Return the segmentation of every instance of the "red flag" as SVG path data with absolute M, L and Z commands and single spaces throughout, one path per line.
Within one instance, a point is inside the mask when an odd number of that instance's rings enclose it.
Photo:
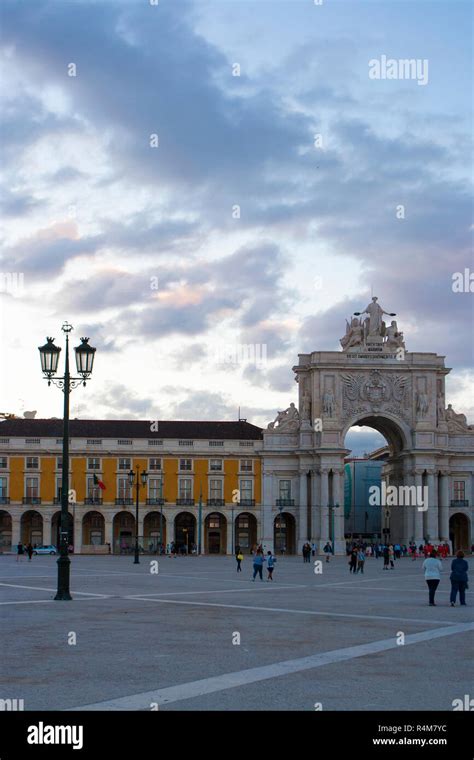
M 101 490 L 106 490 L 106 487 L 102 480 L 98 478 L 98 476 L 94 474 L 94 485 L 98 485 Z

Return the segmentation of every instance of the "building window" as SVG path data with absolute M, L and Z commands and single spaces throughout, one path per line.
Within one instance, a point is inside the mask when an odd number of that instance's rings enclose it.
M 247 500 L 251 500 L 253 497 L 252 492 L 252 488 L 253 484 L 251 480 L 240 480 L 240 501 Z
M 158 499 L 162 498 L 162 483 L 161 479 L 155 478 L 151 478 L 148 480 L 149 488 L 149 499 Z
M 7 469 L 8 465 L 8 461 L 7 457 L 0 457 L 0 469 Z
M 118 439 L 117 444 L 120 445 L 131 446 L 132 444 L 132 440 L 128 439 Z
M 282 500 L 291 499 L 291 480 L 279 480 L 279 498 Z
M 224 441 L 209 441 L 209 446 L 212 447 L 223 447 L 224 445 Z
M 179 446 L 192 446 L 194 445 L 194 441 L 192 440 L 179 440 L 178 443 Z
M 118 461 L 118 469 L 121 470 L 125 470 L 129 471 L 131 468 L 131 459 L 129 458 L 119 458 Z
M 87 466 L 88 470 L 100 470 L 100 458 L 95 458 L 90 457 L 89 459 L 88 457 L 88 464 Z
M 148 445 L 151 446 L 159 446 L 163 445 L 163 441 L 162 440 L 158 440 L 152 439 L 153 440 L 148 440 Z
M 101 491 L 98 485 L 94 484 L 94 476 L 87 476 L 87 498 L 92 500 L 96 500 L 101 498 Z
M 211 459 L 210 462 L 210 471 L 217 471 L 222 472 L 223 467 L 223 463 L 221 459 Z
M 58 457 L 57 458 L 57 463 L 56 461 L 57 468 L 58 470 L 62 470 L 62 456 Z M 71 464 L 69 460 L 69 469 L 71 469 Z
M 26 496 L 29 498 L 39 498 L 39 478 L 35 477 L 26 477 Z
M 221 479 L 210 479 L 210 499 L 223 499 L 223 483 Z
M 180 470 L 183 471 L 192 471 L 192 460 L 190 459 L 180 459 Z
M 59 504 L 60 500 L 61 502 L 62 488 L 62 478 L 56 478 L 56 498 Z
M 240 441 L 239 444 L 240 447 L 252 447 L 254 446 L 254 442 L 252 441 Z
M 183 478 L 179 480 L 179 499 L 192 499 L 192 479 Z
M 10 439 L 8 438 L 0 438 L 0 444 L 3 445 L 9 445 L 10 441 Z
M 157 458 L 150 458 L 149 461 L 149 470 L 161 470 L 161 459 Z
M 213 514 L 209 516 L 209 528 L 214 528 L 214 529 L 222 527 L 221 526 L 220 514 Z
M 250 458 L 245 460 L 241 460 L 240 464 L 240 468 L 241 472 L 252 472 L 253 470 L 253 462 Z
M 7 497 L 7 488 L 8 482 L 6 477 L 0 477 L 0 503 L 2 499 L 3 498 Z
M 100 439 L 87 439 L 86 443 L 88 444 L 86 445 L 102 445 L 102 440 Z
M 118 499 L 130 499 L 130 483 L 128 477 L 118 477 Z
M 28 445 L 39 445 L 40 443 L 40 439 L 38 438 L 34 438 L 30 439 L 25 439 L 25 444 Z
M 454 481 L 453 483 L 454 501 L 464 501 L 466 497 L 465 496 L 465 481 Z
M 39 469 L 39 458 L 37 457 L 26 457 L 26 469 Z

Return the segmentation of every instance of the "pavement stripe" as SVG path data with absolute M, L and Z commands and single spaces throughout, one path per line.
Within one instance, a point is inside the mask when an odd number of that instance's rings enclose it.
M 125 597 L 134 601 L 145 601 L 166 604 L 187 605 L 209 607 L 216 607 L 230 609 L 240 609 L 252 611 L 274 612 L 318 616 L 348 618 L 368 620 L 383 620 L 394 621 L 398 623 L 403 622 L 427 624 L 440 624 L 448 626 L 455 626 L 457 623 L 450 623 L 445 620 L 408 618 L 397 616 L 371 615 L 361 613 L 357 614 L 353 613 L 340 613 L 329 611 L 319 611 L 284 608 L 279 608 L 231 604 L 177 600 L 173 600 L 158 598 L 152 598 L 144 595 Z
M 257 585 L 250 588 L 228 589 L 211 590 L 189 591 L 156 592 L 143 594 L 129 595 L 120 598 L 131 599 L 141 599 L 158 596 L 168 596 L 206 594 L 222 594 L 231 593 L 260 592 L 295 588 L 295 586 L 289 586 L 269 585 L 261 586 Z M 299 588 L 309 588 L 305 585 L 300 585 Z
M 254 683 L 324 666 L 399 648 L 395 635 L 389 639 L 381 640 L 291 660 L 284 661 L 265 666 L 248 669 L 168 687 L 162 689 L 144 692 L 123 697 L 71 708 L 67 711 L 86 710 L 90 711 L 103 710 L 109 711 L 122 710 L 150 710 L 151 703 L 164 705 Z M 406 635 L 405 646 L 474 630 L 474 622 Z
M 15 584 L 4 583 L 0 582 L 0 586 L 4 586 L 14 588 L 33 590 L 38 590 L 52 592 L 54 592 L 58 589 L 54 588 L 34 587 L 30 586 Z M 97 594 L 90 592 L 82 592 L 74 590 L 75 591 L 71 590 L 71 593 L 88 596 L 104 598 L 109 598 L 109 595 L 101 594 Z

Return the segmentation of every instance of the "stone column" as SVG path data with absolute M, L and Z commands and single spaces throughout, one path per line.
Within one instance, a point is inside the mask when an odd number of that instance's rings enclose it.
M 440 494 L 439 517 L 439 536 L 442 541 L 447 541 L 450 547 L 450 553 L 452 553 L 452 548 L 449 535 L 449 471 L 442 471 L 440 477 Z
M 74 547 L 74 554 L 81 554 L 83 545 L 83 516 L 76 512 L 74 523 L 74 531 L 73 535 Z
M 299 476 L 299 509 L 298 513 L 299 517 L 299 538 L 296 552 L 301 553 L 302 547 L 308 538 L 307 531 L 307 478 L 306 471 L 300 471 Z
M 415 506 L 413 507 L 408 507 L 414 511 L 414 539 L 417 547 L 424 542 L 423 519 L 423 512 Z M 423 470 L 415 470 L 413 474 L 415 479 L 416 493 L 419 494 L 423 484 Z
M 171 513 L 166 514 L 166 543 L 171 545 L 175 540 L 175 514 Z M 202 537 L 202 551 L 204 551 L 204 547 L 203 536 Z M 197 523 L 196 525 L 196 544 L 197 542 Z M 165 519 L 165 511 L 163 515 Z
M 21 539 L 21 514 L 12 514 L 12 536 L 11 540 L 12 544 L 12 551 L 16 553 L 16 548 L 18 543 Z
M 267 545 L 267 550 L 274 551 L 273 511 L 274 500 L 273 497 L 273 477 L 272 472 L 264 471 L 263 476 L 263 499 L 261 523 L 259 527 L 260 535 L 257 535 L 257 542 L 260 536 L 263 544 Z
M 321 487 L 320 491 L 321 495 L 320 510 L 320 540 L 323 545 L 321 548 L 322 550 L 329 537 L 328 512 L 329 485 L 328 482 L 328 468 L 322 468 L 320 473 L 321 481 Z
M 54 543 L 52 537 L 52 515 L 42 514 L 43 522 L 43 545 L 50 545 Z
M 139 508 L 138 524 L 138 528 L 139 546 L 144 546 L 144 516 L 141 510 Z M 135 545 L 135 536 L 133 536 L 134 542 L 134 547 Z
M 111 553 L 114 553 L 115 549 L 113 537 L 113 515 L 106 512 L 103 514 L 104 518 L 104 538 L 105 544 L 110 544 L 111 548 Z
M 437 473 L 433 472 L 429 472 L 427 477 L 428 493 L 428 509 L 426 513 L 426 518 L 427 534 L 431 543 L 434 545 L 438 545 L 439 541 L 438 528 L 438 482 Z
M 320 519 L 319 515 L 320 511 L 320 503 L 321 503 L 319 495 L 320 491 L 319 489 L 318 474 L 314 468 L 311 472 L 311 512 L 312 510 L 311 518 L 311 540 L 315 542 L 318 546 L 318 551 L 322 550 L 319 548 L 320 533 Z
M 227 520 L 226 547 L 226 555 L 232 555 L 232 534 L 233 534 L 236 515 L 236 510 L 234 510 L 234 514 L 232 516 L 232 510 L 230 513 Z M 234 543 L 234 549 L 235 547 L 235 541 Z
M 333 470 L 333 501 L 334 505 L 339 504 L 339 507 L 334 509 L 334 528 L 335 544 L 334 548 L 335 554 L 345 554 L 344 523 L 344 486 L 343 488 L 344 469 Z

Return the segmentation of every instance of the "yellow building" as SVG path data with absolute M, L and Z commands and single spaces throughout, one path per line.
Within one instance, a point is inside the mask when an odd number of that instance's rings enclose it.
M 244 420 L 236 422 L 172 422 L 71 420 L 69 473 L 70 539 L 76 553 L 127 553 L 134 550 L 136 513 L 136 487 L 130 484 L 130 472 L 148 472 L 147 484 L 139 486 L 138 531 L 140 546 L 147 552 L 156 552 L 160 544 L 192 553 L 201 537 L 203 553 L 231 554 L 239 544 L 247 553 L 260 538 L 262 495 L 261 462 L 262 430 Z M 14 551 L 18 542 L 58 546 L 59 538 L 62 472 L 62 421 L 55 419 L 8 419 L 0 425 L 0 551 Z

